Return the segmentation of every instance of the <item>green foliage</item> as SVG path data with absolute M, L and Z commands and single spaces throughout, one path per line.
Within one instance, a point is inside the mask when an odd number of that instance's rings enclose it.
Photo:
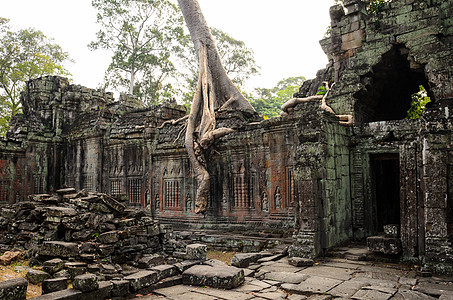
M 10 119 L 16 114 L 21 112 L 20 93 L 24 90 L 26 81 L 46 75 L 57 75 L 68 76 L 71 74 L 61 65 L 70 59 L 68 53 L 63 51 L 59 45 L 55 44 L 53 40 L 48 38 L 40 31 L 33 29 L 23 29 L 16 31 L 11 31 L 8 25 L 9 19 L 0 18 L 0 125 L 0 136 L 6 133 Z
M 367 11 L 372 14 L 381 12 L 382 10 L 385 6 L 386 2 L 388 2 L 391 0 L 374 0 L 370 1 L 367 1 Z
M 318 91 L 316 95 L 325 95 L 327 93 L 327 89 L 324 85 L 320 85 L 322 86 L 318 87 Z
M 430 96 L 429 98 L 425 89 L 421 84 L 419 87 L 419 92 L 416 93 L 412 95 L 412 99 L 410 108 L 407 112 L 407 116 L 406 119 L 417 119 L 421 117 L 426 108 L 426 105 L 431 101 Z
M 278 82 L 276 86 L 270 89 L 266 88 L 259 88 L 255 89 L 255 95 L 246 95 L 257 112 L 265 119 L 279 116 L 281 111 L 282 104 L 294 97 L 293 96 L 299 89 L 302 84 L 306 79 L 302 76 L 297 77 L 290 77 L 282 80 Z
M 253 50 L 247 47 L 244 42 L 236 39 L 221 30 L 214 28 L 210 28 L 214 39 L 223 65 L 228 76 L 239 89 L 243 88 L 245 81 L 250 78 L 250 77 L 259 73 L 259 68 L 256 64 Z M 180 57 L 188 71 L 185 75 L 185 84 L 183 97 L 182 101 L 189 109 L 197 86 L 199 69 L 198 60 L 198 55 L 193 46 L 190 35 L 186 35 L 185 40 L 185 44 L 187 47 L 187 52 L 180 52 Z
M 381 12 L 383 8 L 384 8 L 386 3 L 391 1 L 393 0 L 364 0 L 362 1 L 366 4 L 366 8 L 367 12 L 372 13 L 372 14 Z M 344 5 L 343 0 L 334 0 L 335 4 L 340 4 Z
M 97 39 L 89 44 L 89 48 L 93 50 L 100 49 L 106 49 L 113 52 L 112 60 L 106 72 L 105 81 L 105 87 L 115 88 L 121 92 L 126 92 L 136 96 L 148 104 L 161 102 L 174 96 L 175 90 L 171 82 L 178 78 L 178 73 L 173 62 L 173 56 L 182 50 L 182 44 L 184 37 L 183 24 L 183 18 L 177 6 L 166 0 L 92 0 L 92 6 L 98 11 L 97 22 L 101 28 L 97 35 Z

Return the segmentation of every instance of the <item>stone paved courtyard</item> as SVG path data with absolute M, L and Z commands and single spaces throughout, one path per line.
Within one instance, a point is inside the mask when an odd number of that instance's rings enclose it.
M 453 277 L 423 277 L 408 266 L 393 264 L 354 260 L 357 256 L 351 256 L 350 260 L 343 258 L 323 258 L 310 267 L 294 267 L 288 263 L 288 258 L 284 257 L 274 261 L 267 258 L 244 269 L 246 279 L 243 285 L 235 289 L 225 290 L 203 287 L 180 285 L 154 290 L 152 294 L 137 296 L 137 299 L 188 299 L 206 300 L 223 299 L 227 300 L 256 299 L 289 299 L 293 300 L 306 299 L 440 299 L 453 299 Z M 349 253 L 361 252 L 357 249 L 351 249 Z

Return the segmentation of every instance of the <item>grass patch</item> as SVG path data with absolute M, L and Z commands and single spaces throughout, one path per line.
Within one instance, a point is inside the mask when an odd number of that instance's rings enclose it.
M 236 252 L 228 251 L 208 250 L 207 255 L 207 259 L 215 259 L 223 262 L 229 265 L 231 264 L 231 261 L 234 255 L 238 253 Z

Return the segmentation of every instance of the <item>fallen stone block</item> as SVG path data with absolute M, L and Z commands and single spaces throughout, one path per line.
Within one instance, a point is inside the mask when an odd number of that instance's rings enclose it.
M 113 274 L 117 272 L 116 267 L 110 264 L 100 264 L 99 267 L 101 273 L 104 274 Z
M 61 290 L 59 291 L 41 295 L 41 296 L 34 297 L 31 299 L 36 300 L 79 300 L 81 299 L 86 300 L 85 296 L 81 291 L 74 289 L 64 289 L 66 290 Z
M 39 254 L 45 256 L 64 257 L 62 258 L 73 257 L 77 257 L 79 253 L 77 244 L 75 243 L 64 242 L 56 241 L 45 241 L 41 246 L 39 249 Z
M 256 262 L 261 258 L 264 256 L 260 253 L 241 253 L 234 255 L 233 259 L 232 257 L 231 265 L 236 267 L 243 268 L 247 268 L 251 263 L 255 263 Z
M 43 271 L 44 271 L 50 274 L 53 274 L 63 269 L 65 265 L 65 262 L 62 260 L 58 258 L 50 260 L 44 262 L 43 265 Z
M 59 271 L 54 274 L 53 273 L 53 278 L 60 278 L 64 277 L 69 278 L 71 277 L 70 273 L 68 272 L 69 271 L 64 269 L 64 270 Z
M 182 287 L 183 281 L 182 283 L 182 278 L 179 274 L 178 276 L 174 276 L 157 282 L 147 287 L 134 292 L 134 293 L 139 294 L 147 294 L 151 293 L 155 290 L 159 290 L 161 289 L 174 287 L 177 288 L 174 286 L 181 285 Z
M 398 238 L 399 236 L 400 229 L 400 225 L 398 224 L 389 224 L 383 226 L 384 230 L 385 237 L 394 238 Z
M 79 275 L 86 273 L 87 269 L 87 264 L 82 262 L 68 262 L 70 263 L 66 263 L 65 266 L 66 267 L 71 279 L 72 279 Z
M 114 297 L 122 297 L 126 296 L 129 292 L 129 281 L 127 280 L 114 280 L 112 281 L 113 287 L 112 286 L 111 296 Z
M 111 232 L 106 232 L 99 235 L 97 239 L 103 244 L 111 244 L 115 243 L 119 241 L 119 235 L 117 231 L 109 231 Z
M 145 288 L 157 282 L 158 280 L 158 276 L 157 272 L 151 271 L 140 271 L 136 273 L 135 273 L 124 278 L 124 280 L 128 280 L 130 284 L 130 291 L 134 292 L 141 289 Z
M 207 246 L 203 244 L 191 244 L 186 246 L 186 259 L 191 260 L 204 260 L 206 259 L 207 251 Z
M 394 255 L 401 254 L 402 250 L 401 240 L 397 238 L 391 238 L 380 236 L 376 236 L 372 237 L 368 237 L 367 240 L 367 246 L 369 250 L 376 253 L 380 253 Z
M 75 188 L 66 188 L 62 189 L 56 190 L 56 193 L 61 195 L 70 194 L 76 194 L 77 192 Z
M 144 269 L 145 269 L 159 265 L 164 264 L 165 260 L 165 259 L 162 255 L 156 254 L 152 254 L 154 255 L 144 255 L 138 262 L 138 267 Z
M 116 200 L 112 197 L 106 194 L 102 194 L 100 197 L 103 203 L 115 211 L 119 212 L 123 212 L 124 211 L 126 207 L 122 204 Z
M 72 208 L 62 207 L 47 207 L 46 209 L 46 213 L 45 213 L 47 217 L 58 217 L 60 218 L 65 217 L 69 217 L 77 215 L 77 211 L 76 210 Z
M 83 292 L 90 292 L 95 290 L 99 288 L 99 284 L 97 275 L 92 274 L 85 274 L 77 276 L 73 279 L 73 286 L 74 288 Z
M 154 271 L 158 273 L 158 280 L 160 280 L 177 275 L 178 273 L 178 269 L 173 265 L 160 265 L 150 268 L 151 271 Z
M 297 257 L 291 257 L 293 258 L 289 258 L 288 263 L 293 266 L 297 267 L 312 266 L 313 266 L 314 262 L 312 259 L 303 258 Z
M 227 289 L 231 289 L 239 286 L 244 283 L 245 278 L 243 270 L 239 269 L 235 267 L 215 267 L 203 265 L 200 265 L 191 267 L 182 274 L 183 282 L 185 284 L 201 286 L 207 286 L 215 288 Z
M 98 246 L 98 249 L 101 255 L 106 256 L 111 255 L 115 250 L 115 249 L 114 245 L 108 244 L 104 245 L 104 244 Z
M 68 278 L 66 277 L 60 277 L 62 278 L 58 278 L 48 279 L 44 280 L 42 284 L 42 293 L 45 294 L 56 292 L 58 291 L 67 289 L 68 285 Z
M 196 265 L 198 265 L 202 263 L 201 261 L 197 260 L 187 260 L 182 262 L 176 263 L 173 265 L 179 270 L 177 271 L 181 274 L 188 269 Z
M 0 282 L 0 299 L 15 300 L 21 300 L 26 299 L 26 295 L 28 284 L 27 280 L 23 278 L 17 278 L 13 279 L 1 281 Z
M 0 257 L 0 264 L 3 265 L 8 265 L 12 262 L 22 257 L 22 253 L 19 251 L 7 251 L 1 256 Z
M 277 254 L 275 255 L 264 257 L 263 257 L 257 260 L 257 263 L 263 263 L 272 261 L 276 261 L 279 260 L 285 256 L 286 255 L 281 254 Z
M 51 275 L 43 271 L 32 269 L 31 269 L 27 272 L 26 277 L 26 279 L 30 282 L 34 284 L 37 284 L 42 282 L 45 280 L 50 278 L 51 276 Z

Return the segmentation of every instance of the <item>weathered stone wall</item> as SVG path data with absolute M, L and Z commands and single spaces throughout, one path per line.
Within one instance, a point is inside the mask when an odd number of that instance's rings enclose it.
M 355 125 L 349 133 L 350 175 L 353 237 L 359 239 L 382 232 L 382 226 L 391 222 L 398 223 L 404 258 L 425 257 L 428 262 L 442 262 L 431 266 L 439 269 L 452 265 L 452 245 L 451 174 L 451 126 L 451 106 L 453 86 L 453 52 L 452 1 L 430 1 L 394 0 L 373 11 L 369 10 L 362 1 L 350 0 L 344 2 L 345 9 L 338 5 L 331 8 L 332 28 L 331 36 L 321 41 L 321 45 L 331 61 L 326 69 L 319 71 L 316 78 L 303 84 L 297 96 L 302 97 L 313 94 L 323 81 L 335 82 L 326 102 L 339 114 L 350 114 L 354 116 Z M 411 101 L 411 95 L 418 91 L 419 84 L 424 86 L 432 100 L 430 107 L 420 120 L 405 120 Z M 339 180 L 339 165 L 335 169 Z M 343 205 L 342 212 L 349 208 Z M 328 173 L 322 179 L 330 178 Z

